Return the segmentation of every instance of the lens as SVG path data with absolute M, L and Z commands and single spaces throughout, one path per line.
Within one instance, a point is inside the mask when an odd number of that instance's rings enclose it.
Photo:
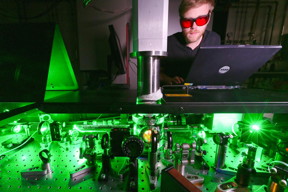
M 206 24 L 207 24 L 208 20 L 209 20 L 209 16 L 203 16 L 205 17 L 200 17 L 195 20 L 195 21 L 198 26 L 202 26 Z
M 181 22 L 181 27 L 184 28 L 189 28 L 193 25 L 192 24 L 193 21 L 185 19 L 182 19 Z
M 208 23 L 210 14 L 210 12 L 208 12 L 208 14 L 204 16 L 200 16 L 194 19 L 193 18 L 189 19 L 185 18 L 181 18 L 180 23 L 182 28 L 190 28 L 193 24 L 193 22 L 195 22 L 197 26 L 202 26 Z

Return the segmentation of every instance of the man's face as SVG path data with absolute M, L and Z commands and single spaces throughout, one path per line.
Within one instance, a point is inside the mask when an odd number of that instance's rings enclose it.
M 205 31 L 209 22 L 202 26 L 197 26 L 196 22 L 193 22 L 192 26 L 188 28 L 182 28 L 183 33 L 186 40 L 187 44 L 200 42 Z M 209 4 L 203 4 L 197 7 L 193 8 L 192 8 L 185 13 L 184 14 L 182 17 L 186 19 L 195 19 L 198 17 L 207 15 L 212 9 L 211 5 Z

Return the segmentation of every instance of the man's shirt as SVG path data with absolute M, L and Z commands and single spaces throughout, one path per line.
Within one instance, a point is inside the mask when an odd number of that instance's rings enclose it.
M 161 67 L 164 73 L 171 77 L 178 76 L 179 76 L 185 79 L 189 71 L 194 58 L 200 47 L 208 46 L 219 45 L 221 44 L 221 40 L 219 35 L 217 33 L 210 31 L 206 30 L 200 44 L 196 48 L 192 50 L 190 47 L 186 46 L 186 42 L 182 32 L 179 32 L 172 35 L 168 37 L 167 51 L 168 57 L 162 59 L 161 63 Z

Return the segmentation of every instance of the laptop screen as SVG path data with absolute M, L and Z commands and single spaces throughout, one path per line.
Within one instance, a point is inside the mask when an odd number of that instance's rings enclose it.
M 254 73 L 256 72 L 283 47 L 279 46 L 265 45 L 219 45 L 221 46 L 201 47 L 200 48 L 185 80 L 186 83 L 190 83 L 194 85 L 222 85 L 231 86 L 240 85 L 246 80 Z

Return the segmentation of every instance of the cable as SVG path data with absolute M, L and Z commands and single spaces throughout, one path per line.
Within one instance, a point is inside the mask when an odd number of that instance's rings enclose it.
M 112 14 L 116 14 L 120 15 L 129 11 L 133 9 L 132 8 L 128 8 L 120 10 L 113 11 L 105 9 L 100 8 L 95 6 L 96 5 L 88 5 L 88 7 L 90 7 L 96 10 L 96 11 Z
M 132 63 L 136 68 L 137 71 L 137 64 L 130 59 L 129 58 L 129 63 Z M 132 65 L 130 65 L 130 67 L 135 74 L 136 74 L 136 72 L 132 67 Z
M 288 166 L 288 164 L 282 161 L 273 161 L 270 163 L 268 164 L 271 164 L 272 167 L 272 164 L 277 163 L 279 163 L 286 166 L 287 168 Z M 268 165 L 268 172 L 271 173 L 270 167 Z
M 282 161 L 272 161 L 271 164 L 275 163 L 279 163 L 286 166 L 287 168 L 288 166 L 288 164 Z
M 131 63 L 135 65 L 136 68 L 137 66 L 138 65 L 134 62 L 130 60 Z
M 133 65 L 129 65 L 129 66 L 134 73 L 135 75 L 136 73 L 135 68 L 134 70 L 132 66 Z
M 128 159 L 126 159 L 125 159 L 123 164 L 122 162 L 122 166 L 117 170 L 119 170 L 117 174 L 118 176 L 128 162 Z
M 96 121 L 100 118 L 103 114 L 101 114 L 97 117 Z
M 260 192 L 264 190 L 265 190 L 266 192 L 265 187 L 268 187 L 265 185 L 263 185 L 256 190 L 253 192 L 258 192 L 259 191 Z
M 36 130 L 25 142 L 18 146 L 14 148 L 4 152 L 1 154 L 0 155 L 1 156 L 12 151 L 17 149 L 21 147 L 27 143 L 37 132 Z
M 235 125 L 236 125 L 240 126 L 236 123 L 235 122 L 232 126 L 232 133 L 236 135 L 234 136 L 238 136 L 236 132 L 235 131 Z

